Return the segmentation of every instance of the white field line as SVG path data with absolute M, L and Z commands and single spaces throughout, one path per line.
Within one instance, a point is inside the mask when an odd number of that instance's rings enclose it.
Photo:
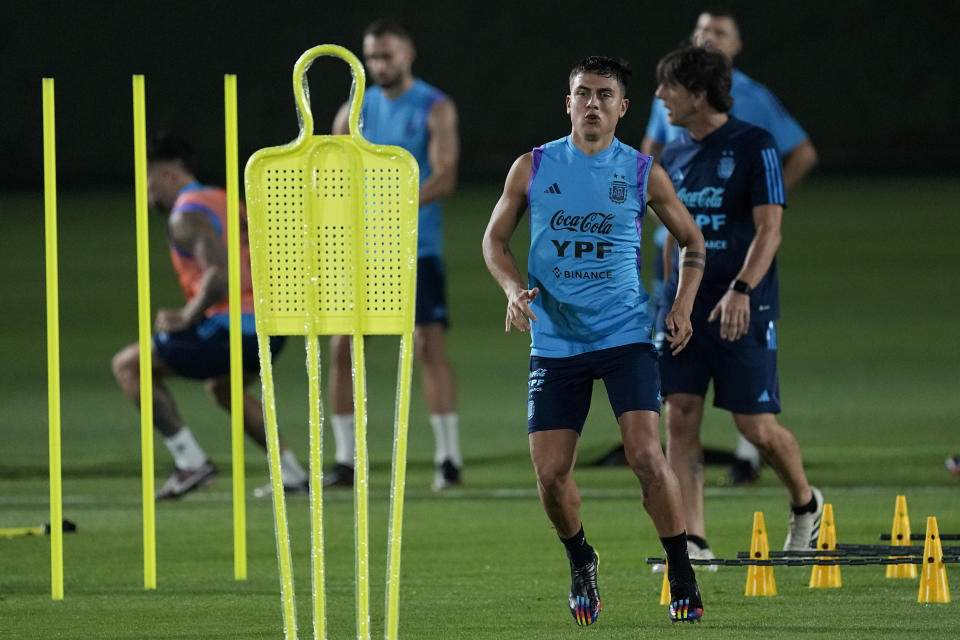
M 407 500 L 424 500 L 428 499 L 447 500 L 465 499 L 476 500 L 496 500 L 537 499 L 537 490 L 532 487 L 520 487 L 485 489 L 450 489 L 441 493 L 408 487 L 405 493 Z M 955 488 L 946 486 L 910 486 L 892 487 L 882 486 L 838 487 L 820 486 L 826 496 L 839 496 L 888 494 L 894 497 L 897 493 L 912 494 L 955 493 Z M 64 491 L 63 505 L 76 507 L 99 505 L 120 507 L 140 505 L 140 496 L 134 493 L 113 496 L 74 494 Z M 783 487 L 706 487 L 704 493 L 706 497 L 714 498 L 751 496 L 772 497 L 785 495 Z M 638 487 L 597 488 L 581 487 L 581 496 L 591 499 L 640 499 L 640 491 Z M 49 505 L 49 496 L 45 494 L 30 494 L 26 495 L 0 495 L 0 506 L 21 507 L 44 507 Z M 228 491 L 210 491 L 200 490 L 184 498 L 182 502 L 231 503 L 233 499 L 232 493 Z M 333 502 L 353 500 L 353 491 L 329 490 L 324 492 L 324 500 Z M 370 490 L 370 499 L 389 500 L 389 490 Z M 308 502 L 305 496 L 289 496 L 288 500 Z M 260 502 L 250 496 L 249 502 Z M 166 504 L 175 505 L 175 500 Z

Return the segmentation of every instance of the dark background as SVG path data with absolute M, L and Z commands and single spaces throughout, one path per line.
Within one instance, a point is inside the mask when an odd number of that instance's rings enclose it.
M 41 76 L 56 78 L 58 176 L 61 186 L 95 187 L 127 184 L 133 179 L 131 73 L 146 75 L 147 130 L 168 129 L 193 138 L 200 152 L 202 179 L 223 181 L 223 73 L 238 74 L 241 163 L 258 148 L 286 143 L 298 134 L 290 81 L 293 64 L 304 50 L 321 43 L 337 43 L 359 52 L 361 30 L 371 19 L 388 12 L 407 21 L 417 41 L 419 55 L 414 72 L 451 95 L 459 107 L 463 145 L 462 175 L 465 180 L 501 180 L 513 158 L 535 145 L 562 136 L 570 125 L 562 107 L 568 69 L 579 57 L 596 53 L 626 57 L 635 67 L 631 110 L 617 134 L 625 142 L 638 146 L 647 120 L 655 62 L 688 35 L 704 2 L 490 2 L 479 4 L 428 1 L 412 2 L 208 2 L 175 0 L 167 2 L 5 2 L 0 9 L 0 187 L 36 187 L 42 179 Z M 745 45 L 736 66 L 771 88 L 804 127 L 821 153 L 821 174 L 860 172 L 950 172 L 960 169 L 957 77 L 960 1 L 872 2 L 818 0 L 813 2 L 731 2 L 724 5 L 738 13 Z M 322 58 L 308 73 L 318 133 L 327 133 L 334 112 L 347 95 L 350 77 L 344 64 Z

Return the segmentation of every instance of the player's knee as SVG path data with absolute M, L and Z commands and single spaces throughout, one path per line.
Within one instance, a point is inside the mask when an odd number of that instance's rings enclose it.
M 548 465 L 536 467 L 536 473 L 538 482 L 546 493 L 552 495 L 560 493 L 565 485 L 569 481 L 570 475 L 569 469 L 565 469 Z
M 735 423 L 740 433 L 752 444 L 762 451 L 768 450 L 772 446 L 776 430 L 782 428 L 771 414 L 762 414 L 760 415 L 734 415 Z
M 660 475 L 665 472 L 667 463 L 659 442 L 654 442 L 625 447 L 625 455 L 627 463 L 642 482 L 655 480 Z
M 230 403 L 230 384 L 229 379 L 218 378 L 209 379 L 204 382 L 204 387 L 208 395 L 215 401 L 222 406 L 227 407 Z
M 133 382 L 137 381 L 139 374 L 139 363 L 137 353 L 129 348 L 125 348 L 112 357 L 111 368 L 116 381 L 122 386 L 126 386 Z
M 443 341 L 444 337 L 442 331 L 431 327 L 427 328 L 419 328 L 414 331 L 414 352 L 415 356 L 419 362 L 427 366 L 439 366 L 443 364 L 446 358 Z

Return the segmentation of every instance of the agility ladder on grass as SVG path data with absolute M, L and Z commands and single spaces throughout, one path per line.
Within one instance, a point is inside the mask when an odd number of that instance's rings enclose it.
M 259 150 L 248 160 L 245 176 L 254 295 L 280 571 L 285 635 L 288 640 L 296 637 L 294 590 L 285 504 L 281 473 L 269 336 L 304 335 L 306 339 L 310 413 L 310 487 L 314 638 L 326 638 L 323 562 L 322 483 L 322 423 L 318 335 L 351 335 L 356 427 L 355 481 L 357 638 L 370 638 L 368 563 L 368 477 L 364 351 L 364 335 L 376 334 L 401 335 L 387 560 L 386 638 L 398 637 L 399 572 L 414 320 L 419 173 L 413 156 L 399 147 L 373 145 L 361 136 L 358 123 L 365 84 L 364 70 L 358 59 L 344 47 L 323 44 L 306 51 L 294 65 L 293 86 L 301 123 L 300 134 L 291 144 Z M 349 136 L 314 135 L 305 71 L 318 56 L 334 56 L 349 63 L 353 77 L 349 117 Z

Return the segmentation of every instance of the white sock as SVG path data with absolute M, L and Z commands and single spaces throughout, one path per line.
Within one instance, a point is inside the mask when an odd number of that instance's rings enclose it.
M 296 457 L 290 449 L 285 449 L 281 454 L 281 463 L 282 479 L 284 486 L 291 487 L 295 487 L 304 483 L 307 479 L 307 474 L 296 458 Z
M 353 467 L 355 454 L 354 416 L 351 412 L 350 414 L 336 414 L 331 416 L 331 423 L 335 441 L 336 451 L 335 459 L 337 463 Z
M 189 428 L 185 424 L 177 433 L 170 437 L 165 437 L 164 442 L 172 455 L 177 469 L 186 470 L 198 469 L 206 462 L 207 456 L 198 444 Z
M 429 419 L 434 432 L 436 443 L 436 451 L 434 461 L 437 465 L 448 459 L 458 468 L 462 467 L 463 463 L 459 445 L 458 418 L 458 413 L 448 413 L 444 414 L 432 414 Z
M 750 461 L 752 465 L 756 467 L 760 465 L 761 461 L 761 457 L 757 448 L 742 435 L 739 435 L 735 453 L 736 457 L 742 459 Z

